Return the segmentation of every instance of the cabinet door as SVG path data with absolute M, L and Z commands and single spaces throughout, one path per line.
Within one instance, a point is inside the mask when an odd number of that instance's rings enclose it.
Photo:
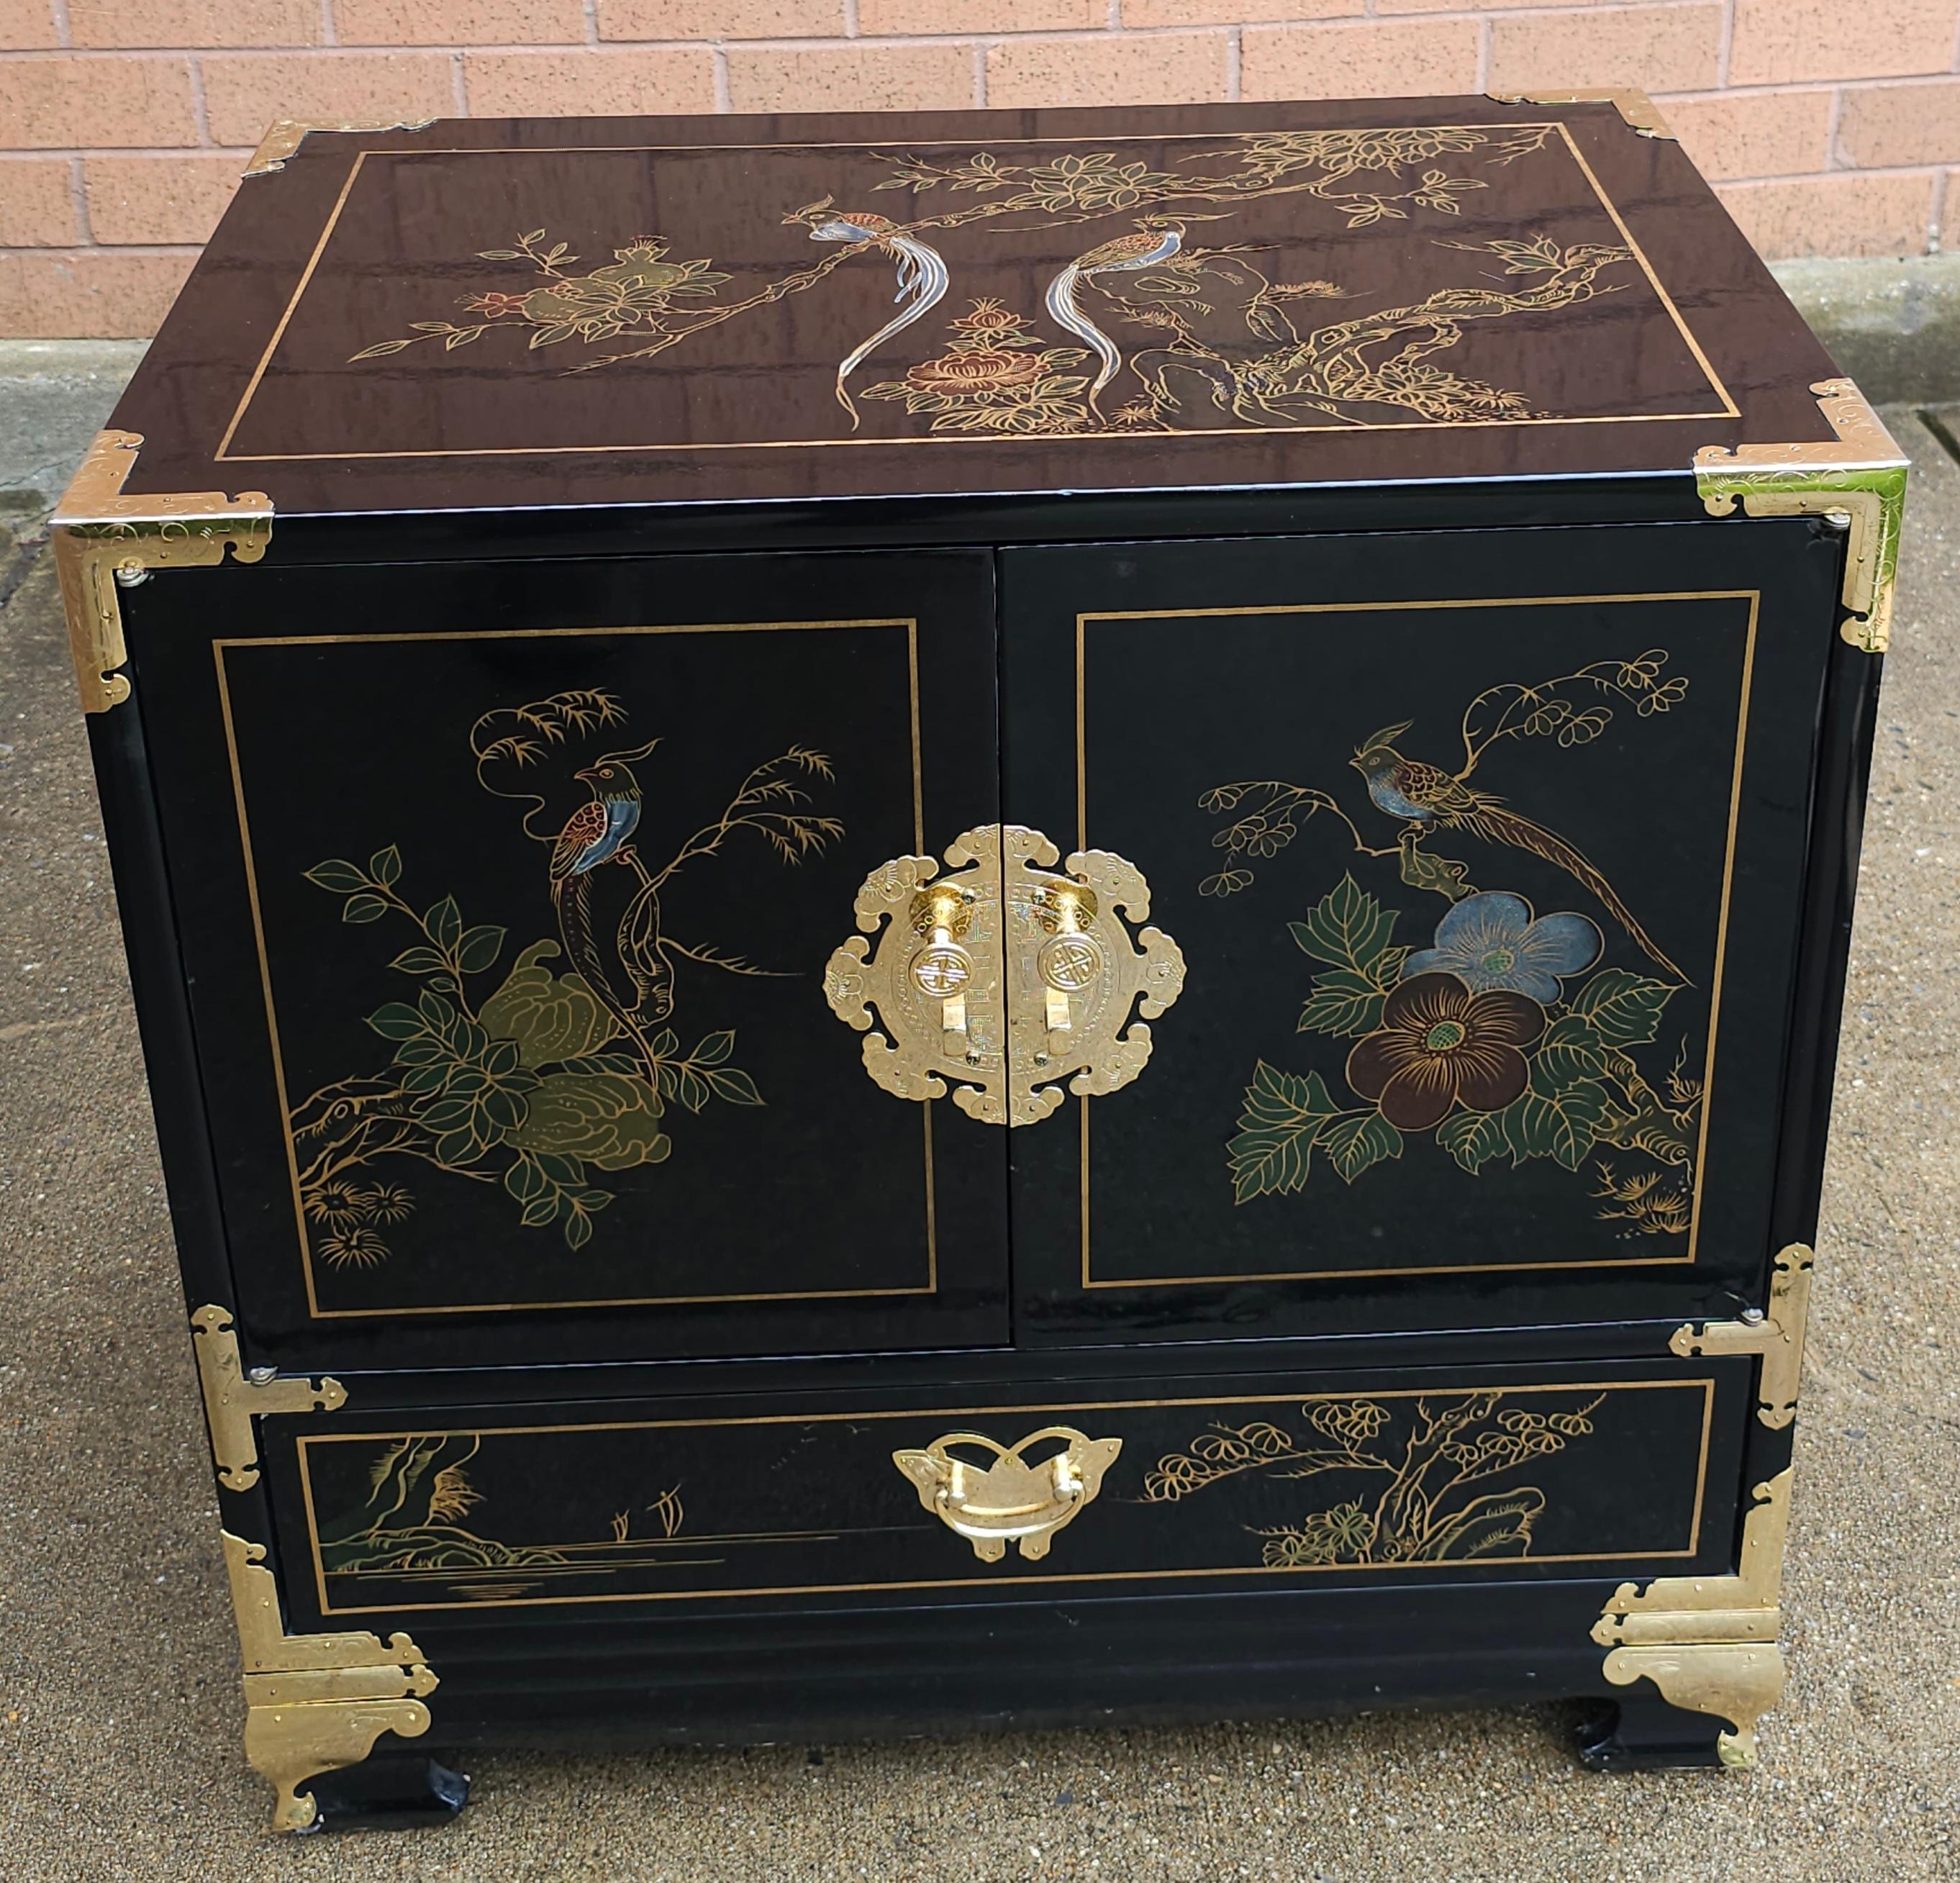
M 1069 1100 L 1012 1146 L 1017 1291 L 1028 1334 L 1357 1332 L 1592 1321 L 1679 1312 L 1754 1286 L 1768 1249 L 1816 735 L 1835 634 L 1840 542 L 1805 523 L 1756 522 L 1029 549 L 1004 558 L 1006 816 L 1081 850 L 1117 852 L 1148 879 L 1150 920 L 1176 938 L 1187 969 L 1181 1000 L 1152 1026 L 1147 1061 L 1122 1089 Z
M 433 1366 L 993 1343 L 1005 1338 L 1005 1137 L 883 1096 L 825 1003 L 824 964 L 853 928 L 853 897 L 877 865 L 998 817 L 995 626 L 991 558 L 963 554 L 234 568 L 199 582 L 159 581 L 131 595 L 129 642 L 186 969 L 240 1319 L 256 1354 L 293 1366 Z

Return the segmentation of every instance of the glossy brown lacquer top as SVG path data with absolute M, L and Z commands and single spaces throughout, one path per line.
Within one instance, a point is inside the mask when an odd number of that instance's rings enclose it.
M 1807 387 L 1831 366 L 1672 140 L 1637 132 L 1610 103 L 1548 106 L 1459 100 L 853 117 L 453 121 L 412 132 L 313 134 L 276 173 L 248 178 L 114 419 L 145 438 L 130 490 L 262 489 L 280 513 L 1214 486 L 1685 469 L 1699 445 L 1826 437 Z

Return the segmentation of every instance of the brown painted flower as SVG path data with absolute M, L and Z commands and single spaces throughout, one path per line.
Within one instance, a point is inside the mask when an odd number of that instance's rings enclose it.
M 931 391 L 959 393 L 1014 389 L 1032 384 L 1042 376 L 1045 364 L 1039 355 L 987 347 L 943 356 L 919 363 L 908 370 L 906 380 L 913 385 Z
M 1004 334 L 1018 331 L 1022 324 L 1021 317 L 996 298 L 986 297 L 974 300 L 969 313 L 954 318 L 950 324 L 962 331 L 977 335 Z
M 1545 1011 L 1535 1000 L 1503 989 L 1474 994 L 1452 973 L 1419 974 L 1400 983 L 1386 998 L 1379 1029 L 1358 1041 L 1348 1058 L 1346 1077 L 1359 1096 L 1378 1102 L 1383 1118 L 1403 1131 L 1423 1131 L 1440 1124 L 1456 1104 L 1480 1113 L 1500 1111 L 1521 1096 L 1529 1080 L 1529 1069 L 1521 1048 L 1535 1041 L 1545 1026 Z

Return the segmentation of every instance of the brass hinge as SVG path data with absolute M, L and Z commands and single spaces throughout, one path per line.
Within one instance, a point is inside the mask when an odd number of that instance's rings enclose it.
M 275 1576 L 262 1565 L 266 1547 L 220 1532 L 240 1636 L 247 1713 L 244 1745 L 248 1761 L 278 1791 L 272 1825 L 277 1831 L 304 1831 L 317 1816 L 317 1802 L 297 1789 L 307 1780 L 364 1761 L 383 1731 L 413 1738 L 427 1732 L 431 1717 L 423 1700 L 440 1682 L 409 1635 L 396 1632 L 387 1644 L 367 1631 L 291 1636 L 283 1628 Z
M 212 1449 L 221 1484 L 234 1492 L 250 1489 L 259 1476 L 253 1419 L 260 1414 L 336 1410 L 348 1397 L 342 1383 L 332 1378 L 247 1377 L 242 1372 L 237 1338 L 229 1310 L 208 1304 L 192 1315 L 193 1335 Z
M 1708 1355 L 1760 1354 L 1762 1358 L 1757 1416 L 1764 1425 L 1778 1430 L 1788 1427 L 1796 1414 L 1814 1258 L 1812 1249 L 1801 1244 L 1788 1246 L 1777 1254 L 1771 1279 L 1768 1310 L 1735 1320 L 1684 1325 L 1671 1336 L 1669 1350 L 1682 1358 Z
M 1672 1705 L 1727 1720 L 1730 1728 L 1719 1738 L 1720 1757 L 1725 1765 L 1747 1767 L 1756 1764 L 1755 1724 L 1780 1696 L 1785 1669 L 1777 1644 L 1781 1572 L 1788 1523 L 1792 1472 L 1788 1469 L 1753 1489 L 1755 1501 L 1745 1520 L 1739 1569 L 1732 1576 L 1656 1578 L 1643 1588 L 1623 1582 L 1605 1605 L 1591 1637 L 1609 1649 L 1602 1666 L 1606 1679 L 1621 1686 L 1647 1677 Z
M 1640 135 L 1672 139 L 1675 137 L 1651 98 L 1637 88 L 1579 88 L 1550 93 L 1488 94 L 1494 101 L 1503 103 L 1554 105 L 1597 102 L 1612 103 L 1627 124 Z
M 1808 515 L 1844 517 L 1849 529 L 1841 600 L 1850 613 L 1839 629 L 1844 639 L 1869 653 L 1885 653 L 1889 644 L 1894 590 L 1908 462 L 1851 379 L 1818 381 L 1810 388 L 1837 437 L 1832 443 L 1701 447 L 1694 456 L 1698 494 L 1712 516 L 1732 514 L 1739 500 L 1748 516 Z
M 50 535 L 63 598 L 67 628 L 84 712 L 103 712 L 129 698 L 130 682 L 117 671 L 127 660 L 118 589 L 145 580 L 150 569 L 216 565 L 224 561 L 228 547 L 240 562 L 258 561 L 269 541 L 273 506 L 264 492 L 245 492 L 234 498 L 220 492 L 125 497 L 122 490 L 143 440 L 139 434 L 105 430 L 97 434 L 50 521 Z
M 316 132 L 377 132 L 397 130 L 409 132 L 425 130 L 437 121 L 433 116 L 416 122 L 393 119 L 276 121 L 266 131 L 242 177 L 250 177 L 272 173 L 282 169 L 286 160 L 294 154 L 307 136 Z

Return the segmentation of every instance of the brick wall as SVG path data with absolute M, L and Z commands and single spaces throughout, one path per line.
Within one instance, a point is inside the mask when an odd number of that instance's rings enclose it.
M 278 118 L 998 106 L 1406 94 L 1634 84 L 1656 94 L 1683 142 L 1766 256 L 1917 254 L 1960 243 L 1960 0 L 0 0 L 0 336 L 138 336 L 152 331 L 267 123 Z

